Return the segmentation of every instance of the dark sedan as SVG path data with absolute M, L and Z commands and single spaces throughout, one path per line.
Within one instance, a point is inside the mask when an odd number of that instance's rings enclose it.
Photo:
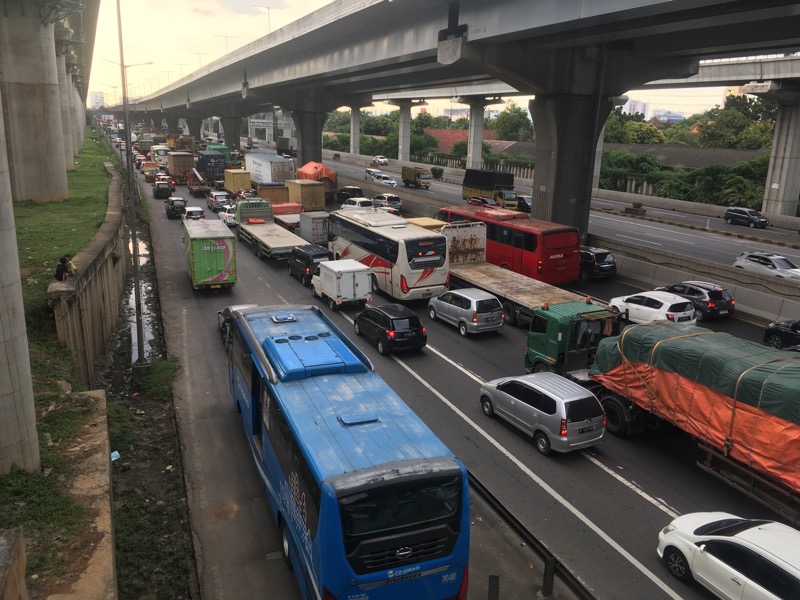
M 764 333 L 764 343 L 769 345 L 777 349 L 781 349 L 800 344 L 800 321 L 784 321 L 780 322 L 774 322 L 769 325 Z

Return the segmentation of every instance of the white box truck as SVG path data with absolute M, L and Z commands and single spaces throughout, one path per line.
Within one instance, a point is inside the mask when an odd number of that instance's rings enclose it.
M 342 259 L 340 260 L 322 262 L 316 268 L 311 280 L 312 295 L 327 301 L 330 308 L 334 311 L 341 307 L 349 305 L 355 305 L 362 307 L 371 300 L 371 282 L 372 276 L 370 268 L 353 259 Z

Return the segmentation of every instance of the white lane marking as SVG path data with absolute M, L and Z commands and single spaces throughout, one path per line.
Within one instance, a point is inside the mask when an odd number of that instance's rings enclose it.
M 648 244 L 659 246 L 663 244 L 647 240 L 630 236 L 621 235 L 617 234 L 616 237 L 637 241 Z

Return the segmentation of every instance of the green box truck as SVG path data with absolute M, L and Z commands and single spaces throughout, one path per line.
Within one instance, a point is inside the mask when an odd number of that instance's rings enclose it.
M 233 287 L 237 281 L 236 260 L 236 237 L 221 220 L 199 220 L 197 221 L 185 221 L 183 241 L 188 273 L 193 289 L 228 289 Z

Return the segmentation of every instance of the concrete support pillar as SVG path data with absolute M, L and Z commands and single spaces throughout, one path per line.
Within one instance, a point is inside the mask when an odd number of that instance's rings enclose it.
M 359 106 L 351 106 L 350 137 L 350 153 L 354 155 L 360 155 L 360 137 L 361 131 L 360 108 Z
M 399 100 L 393 103 L 398 104 L 399 110 L 399 136 L 398 159 L 401 161 L 410 161 L 411 125 L 411 112 L 412 100 Z
M 73 117 L 73 90 L 72 81 L 66 70 L 66 55 L 62 53 L 57 55 L 57 71 L 59 86 L 59 96 L 64 144 L 63 148 L 66 170 L 70 171 L 74 170 L 75 142 L 73 138 L 73 131 L 75 127 L 75 123 Z
M 592 181 L 595 162 L 596 141 L 614 102 L 607 97 L 587 96 L 563 94 L 551 95 L 539 94 L 528 104 L 537 134 L 536 164 L 533 181 L 534 206 L 532 217 L 577 226 L 583 238 L 587 235 Z
M 165 118 L 165 120 L 167 125 L 168 133 L 173 134 L 178 132 L 179 126 L 178 124 L 179 118 L 170 116 Z
M 484 97 L 476 96 L 474 97 L 464 97 L 458 99 L 459 103 L 467 104 L 470 109 L 467 159 L 466 168 L 479 169 L 482 163 L 482 149 L 484 125 L 484 114 L 486 106 L 491 103 L 501 103 L 502 101 L 496 98 L 491 101 Z
M 203 119 L 196 117 L 187 117 L 186 119 L 187 125 L 189 129 L 189 135 L 193 136 L 196 142 L 199 143 L 202 139 L 202 125 Z
M 71 88 L 70 114 L 73 125 L 73 135 L 72 139 L 74 156 L 77 156 L 83 147 L 83 141 L 84 129 L 82 125 L 81 96 L 76 86 L 72 85 Z
M 221 123 L 225 138 L 225 143 L 231 150 L 241 150 L 241 144 L 240 140 L 241 136 L 242 117 L 221 117 Z
M 762 208 L 763 212 L 770 214 L 796 216 L 800 194 L 800 99 L 790 104 L 783 103 L 779 106 L 776 120 L 767 180 Z
M 11 197 L 15 200 L 31 199 L 39 201 L 63 200 L 68 195 L 61 110 L 53 24 L 42 24 L 37 10 L 33 9 L 26 3 L 9 3 L 0 14 L 0 94 L 4 98 L 3 107 L 8 165 L 11 176 Z M 42 169 L 41 156 L 47 156 L 48 165 Z
M 36 424 L 36 415 L 33 392 L 21 284 L 9 167 L 5 152 L 0 152 L 0 251 L 4 258 L 0 265 L 0 371 L 3 375 L 0 379 L 0 475 L 8 474 L 15 465 L 29 472 L 39 471 L 40 458 Z M 7 149 L 3 111 L 0 110 L 0 149 Z M 5 97 L 0 90 L 0 107 Z
M 312 161 L 317 162 L 322 162 L 322 132 L 324 123 L 326 119 L 326 112 L 318 111 L 293 111 L 293 118 L 297 135 L 298 146 L 297 157 L 297 165 L 300 166 Z

